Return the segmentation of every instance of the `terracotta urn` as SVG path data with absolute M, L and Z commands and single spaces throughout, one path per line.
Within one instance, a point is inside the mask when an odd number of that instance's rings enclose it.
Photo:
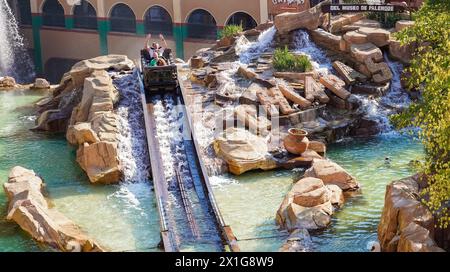
M 284 139 L 284 146 L 286 150 L 290 153 L 298 155 L 300 155 L 307 150 L 309 142 L 308 138 L 306 136 L 308 135 L 307 131 L 300 129 L 294 128 L 292 128 L 288 130 L 288 134 Z

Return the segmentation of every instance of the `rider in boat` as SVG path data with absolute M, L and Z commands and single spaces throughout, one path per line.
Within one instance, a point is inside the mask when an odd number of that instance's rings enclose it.
M 159 34 L 159 38 L 160 38 L 165 47 L 165 48 L 160 46 L 158 42 L 153 42 L 150 47 L 149 45 L 152 35 L 148 34 L 145 42 L 144 49 L 148 54 L 145 54 L 144 58 L 145 57 L 151 66 L 163 66 L 167 65 L 167 63 L 162 56 L 163 56 L 164 50 L 168 47 L 164 37 L 162 34 Z

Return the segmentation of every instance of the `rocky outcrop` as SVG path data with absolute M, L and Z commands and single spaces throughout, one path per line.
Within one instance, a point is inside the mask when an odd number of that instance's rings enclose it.
M 79 146 L 77 153 L 77 160 L 86 172 L 91 182 L 109 184 L 118 182 L 121 177 L 121 169 L 117 156 L 117 121 L 118 117 L 113 109 L 121 97 L 114 86 L 111 78 L 107 71 L 129 71 L 134 67 L 133 62 L 125 56 L 119 55 L 108 55 L 82 61 L 74 65 L 70 71 L 65 74 L 59 85 L 44 102 L 38 104 L 38 108 L 41 113 L 37 121 L 37 125 L 35 129 L 54 132 L 66 132 L 66 137 L 69 143 Z
M 276 222 L 281 228 L 291 231 L 298 229 L 310 229 L 308 230 L 322 229 L 329 225 L 331 221 L 331 215 L 333 214 L 335 207 L 340 207 L 343 203 L 343 192 L 339 188 L 326 186 L 321 179 L 309 177 L 298 180 L 285 197 L 276 215 Z
M 274 20 L 274 24 L 276 28 L 280 34 L 285 34 L 297 29 L 304 29 L 313 30 L 318 28 L 322 24 L 324 20 L 324 16 L 321 11 L 322 5 L 332 3 L 328 0 L 321 3 L 310 9 L 300 12 L 292 13 L 288 12 L 277 15 Z
M 359 184 L 356 179 L 352 176 L 339 165 L 329 160 L 323 159 L 317 159 L 313 161 L 311 168 L 310 168 L 305 171 L 305 177 L 311 177 L 320 179 L 326 184 L 332 184 L 336 185 L 344 191 L 355 190 L 359 189 Z
M 380 222 L 378 226 L 378 237 L 381 246 L 381 250 L 387 252 L 425 252 L 444 251 L 437 246 L 434 240 L 434 219 L 432 214 L 421 202 L 419 192 L 418 175 L 393 182 L 386 187 L 385 202 Z
M 16 86 L 16 82 L 14 78 L 12 77 L 7 76 L 3 77 L 0 77 L 0 90 L 14 89 Z
M 269 170 L 277 167 L 276 163 L 268 157 L 268 149 L 267 144 L 264 139 L 255 135 L 244 129 L 234 128 L 230 128 L 225 131 L 223 135 L 215 139 L 214 144 L 214 149 L 217 155 L 223 158 L 227 162 L 230 173 L 238 175 L 250 170 L 255 169 Z
M 279 252 L 309 252 L 311 249 L 312 245 L 312 241 L 310 236 L 308 230 L 304 229 L 295 229 L 289 236 L 285 242 L 279 250 Z
M 31 88 L 36 89 L 50 89 L 50 84 L 46 79 L 42 78 L 36 78 L 34 83 L 31 87 Z
M 42 192 L 45 185 L 41 179 L 32 171 L 16 165 L 11 171 L 9 175 L 8 180 L 3 186 L 9 203 L 8 208 L 7 220 L 15 221 L 20 227 L 37 241 L 45 244 L 57 250 L 64 251 L 99 252 L 105 251 L 98 244 L 83 233 L 77 225 L 54 208 L 50 208 Z

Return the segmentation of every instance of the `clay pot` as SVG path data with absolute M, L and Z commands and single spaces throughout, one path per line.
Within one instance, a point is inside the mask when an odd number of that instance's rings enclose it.
M 295 128 L 291 128 L 290 130 L 289 128 L 288 134 L 284 139 L 284 146 L 286 150 L 290 153 L 298 155 L 300 155 L 307 150 L 309 142 L 308 138 L 306 136 L 308 135 L 307 131 L 300 129 Z

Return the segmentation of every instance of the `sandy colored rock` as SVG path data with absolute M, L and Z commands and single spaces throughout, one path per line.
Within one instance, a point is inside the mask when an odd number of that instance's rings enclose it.
M 347 85 L 352 85 L 356 83 L 357 81 L 361 82 L 365 82 L 368 78 L 366 76 L 358 72 L 352 68 L 339 61 L 335 61 L 332 65 L 333 67 L 337 72 L 344 80 Z
M 396 22 L 395 27 L 395 31 L 397 32 L 401 31 L 406 28 L 410 27 L 414 25 L 414 21 L 408 20 L 400 20 Z
M 380 242 L 381 250 L 386 252 L 409 251 L 441 251 L 436 246 L 433 239 L 434 227 L 434 219 L 432 214 L 421 202 L 419 196 L 418 176 L 411 177 L 392 182 L 386 186 L 385 200 L 380 222 L 378 226 L 378 239 Z
M 117 155 L 117 148 L 115 144 L 108 142 L 98 142 L 91 144 L 85 143 L 78 148 L 77 153 L 77 161 L 88 176 L 91 182 L 94 183 L 107 184 L 116 183 L 120 181 L 122 175 Z
M 91 125 L 90 123 L 79 123 L 77 124 L 69 127 L 66 134 L 66 138 L 70 144 L 75 145 L 81 145 L 85 143 L 86 142 L 90 144 L 95 143 L 100 141 L 96 133 L 92 130 Z
M 294 103 L 297 104 L 303 109 L 307 108 L 311 106 L 311 102 L 297 93 L 293 90 L 289 88 L 282 84 L 278 85 L 278 87 L 281 92 L 284 96 L 285 98 Z
M 394 59 L 408 65 L 409 64 L 411 63 L 413 52 L 414 54 L 415 46 L 411 44 L 410 44 L 402 46 L 399 41 L 393 40 L 391 40 L 389 44 L 389 56 Z
M 296 72 L 274 72 L 274 77 L 281 78 L 291 81 L 295 81 L 299 80 L 303 81 L 307 77 L 316 77 L 316 73 L 312 71 L 308 72 L 302 72 L 304 73 Z
M 355 178 L 353 177 L 339 165 L 329 160 L 314 160 L 311 168 L 305 171 L 305 177 L 313 177 L 321 179 L 325 184 L 333 184 L 338 186 L 344 191 L 351 190 L 355 190 L 359 188 L 359 185 Z
M 365 34 L 361 33 L 357 31 L 349 31 L 343 35 L 343 39 L 348 43 L 351 45 L 352 44 L 364 44 L 368 42 L 368 36 Z
M 314 141 L 310 140 L 309 142 L 308 149 L 312 150 L 320 154 L 324 155 L 326 152 L 326 144 L 325 144 L 322 142 L 318 141 Z
M 352 14 L 346 14 L 340 15 L 332 21 L 330 27 L 329 32 L 334 33 L 340 32 L 343 30 L 345 26 L 352 24 L 358 21 L 359 21 L 365 17 L 364 13 L 354 13 Z
M 237 73 L 241 76 L 247 79 L 252 80 L 256 78 L 257 78 L 257 74 L 249 69 L 243 66 L 240 66 L 238 69 Z
M 320 28 L 319 28 L 309 31 L 311 38 L 314 42 L 320 46 L 331 50 L 338 51 L 345 51 L 342 47 L 342 37 L 328 32 Z
M 229 170 L 232 174 L 239 175 L 250 170 L 257 169 L 268 170 L 276 168 L 277 166 L 275 162 L 269 158 L 267 144 L 263 138 L 259 137 L 244 129 L 240 128 L 229 128 L 220 136 L 214 140 L 214 148 L 216 155 L 222 158 L 227 162 Z
M 271 128 L 271 122 L 263 115 L 258 115 L 257 111 L 256 106 L 250 105 L 238 105 L 234 111 L 237 119 L 242 123 L 252 132 L 256 134 L 260 134 L 264 136 L 268 134 L 268 132 Z
M 33 85 L 32 86 L 33 89 L 49 89 L 51 87 L 49 82 L 46 79 L 42 78 L 36 78 L 36 79 Z
M 320 77 L 320 83 L 340 98 L 345 100 L 348 99 L 351 94 L 350 92 L 345 89 L 345 82 L 340 79 L 337 76 L 330 74 Z
M 380 28 L 372 28 L 362 27 L 357 30 L 358 33 L 366 36 L 369 43 L 373 43 L 376 47 L 381 47 L 385 46 L 389 44 L 390 36 L 390 32 L 384 29 Z
M 365 59 L 364 63 L 368 70 L 372 75 L 372 81 L 375 83 L 379 84 L 383 84 L 387 83 L 391 81 L 393 77 L 393 75 L 387 63 L 383 62 L 378 62 L 380 63 L 374 62 L 374 61 L 372 57 Z
M 305 79 L 304 89 L 305 93 L 305 97 L 308 101 L 313 102 L 317 100 L 321 103 L 325 104 L 329 102 L 329 98 L 325 92 L 325 87 L 320 83 L 316 81 L 313 77 L 309 76 L 308 75 Z
M 44 185 L 42 181 L 33 171 L 17 166 L 12 169 L 9 175 L 8 180 L 4 185 L 4 189 L 7 196 L 9 204 L 7 216 L 7 220 L 16 222 L 20 227 L 37 241 L 45 244 L 57 250 L 63 251 L 92 252 L 100 252 L 105 251 L 97 243 L 88 237 L 70 220 L 54 208 L 50 208 L 42 193 Z
M 338 207 L 342 207 L 345 201 L 344 195 L 342 189 L 338 186 L 333 184 L 330 184 L 326 185 L 327 189 L 331 192 L 330 196 L 330 200 L 331 204 Z
M 274 19 L 274 24 L 277 30 L 281 34 L 286 34 L 293 30 L 300 29 L 304 29 L 313 30 L 318 28 L 322 24 L 323 20 L 321 9 L 322 5 L 330 3 L 332 1 L 328 0 L 323 2 L 322 2 L 314 7 L 304 11 L 292 13 L 288 12 L 277 15 Z
M 197 56 L 193 56 L 190 60 L 190 64 L 191 68 L 196 69 L 198 69 L 204 67 L 205 63 L 201 57 Z
M 355 44 L 351 45 L 351 47 L 350 51 L 353 58 L 357 61 L 363 64 L 366 59 L 371 58 L 378 62 L 383 60 L 383 55 L 381 51 L 378 47 L 371 43 L 367 43 L 365 44 Z
M 3 89 L 11 89 L 16 87 L 16 82 L 14 78 L 13 77 L 5 76 L 4 77 L 0 77 L 0 88 Z
M 311 250 L 312 246 L 312 241 L 308 231 L 305 229 L 295 229 L 289 236 L 285 242 L 279 250 L 279 252 L 308 252 Z

